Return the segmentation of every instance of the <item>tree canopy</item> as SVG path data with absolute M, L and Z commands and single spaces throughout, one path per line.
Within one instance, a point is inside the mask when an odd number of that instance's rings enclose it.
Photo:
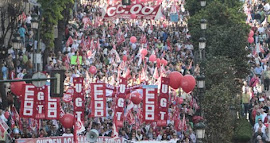
M 52 50 L 54 46 L 54 26 L 58 24 L 58 21 L 64 18 L 62 14 L 62 12 L 66 7 L 66 5 L 70 3 L 74 3 L 74 0 L 49 0 L 51 1 L 45 0 L 38 0 L 38 1 L 41 5 L 42 24 L 42 28 L 41 32 L 42 38 L 45 42 L 46 46 L 51 48 Z
M 239 101 L 236 95 L 241 92 L 238 80 L 246 77 L 250 73 L 247 55 L 250 53 L 245 48 L 247 44 L 248 33 L 250 28 L 245 22 L 246 18 L 245 14 L 240 10 L 242 5 L 241 1 L 233 0 L 207 0 L 207 5 L 204 7 L 200 7 L 200 2 L 196 0 L 188 0 L 186 6 L 187 9 L 190 13 L 190 18 L 188 22 L 189 30 L 191 34 L 191 40 L 196 50 L 198 50 L 199 40 L 200 37 L 205 36 L 206 40 L 206 46 L 205 50 L 206 56 L 205 60 L 201 64 L 202 68 L 205 74 L 206 80 L 206 91 L 202 105 L 207 125 L 206 134 L 206 142 L 232 142 L 234 123 L 234 119 L 230 116 L 231 114 L 230 108 L 233 107 L 238 109 Z M 203 33 L 200 27 L 200 23 L 201 19 L 207 19 L 207 28 Z

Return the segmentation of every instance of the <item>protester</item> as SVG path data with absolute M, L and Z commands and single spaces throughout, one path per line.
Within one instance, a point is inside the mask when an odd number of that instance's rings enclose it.
M 85 77 L 86 104 L 84 126 L 86 130 L 79 135 L 84 135 L 91 129 L 95 129 L 99 132 L 99 136 L 108 137 L 115 135 L 113 128 L 115 115 L 113 108 L 115 103 L 112 98 L 107 98 L 106 107 L 107 116 L 102 118 L 94 118 L 90 117 L 91 112 L 90 103 L 90 87 L 89 83 L 96 82 L 104 82 L 113 86 L 119 86 L 119 77 L 126 77 L 128 80 L 128 86 L 132 86 L 146 83 L 160 85 L 160 77 L 168 76 L 173 71 L 178 71 L 183 75 L 192 74 L 196 76 L 200 75 L 200 65 L 195 63 L 194 54 L 194 48 L 190 41 L 191 36 L 188 29 L 187 20 L 190 14 L 184 8 L 185 0 L 171 1 L 164 1 L 162 9 L 164 15 L 161 20 L 131 19 L 116 19 L 113 21 L 101 21 L 102 9 L 107 4 L 97 0 L 92 0 L 82 5 L 79 5 L 77 13 L 66 27 L 62 50 L 57 53 L 53 51 L 48 51 L 49 55 L 44 61 L 44 67 L 43 72 L 48 75 L 53 70 L 62 69 L 66 70 L 65 76 L 64 87 L 66 94 L 69 87 L 73 86 L 73 77 Z M 150 140 L 167 141 L 171 143 L 182 142 L 196 142 L 196 137 L 193 126 L 195 123 L 192 119 L 193 115 L 198 115 L 199 108 L 197 104 L 197 100 L 193 93 L 185 93 L 180 89 L 170 89 L 171 102 L 168 109 L 169 115 L 165 127 L 161 127 L 156 124 L 146 124 L 142 122 L 142 103 L 125 112 L 126 119 L 123 127 L 119 129 L 118 136 L 133 141 Z M 10 119 L 12 119 L 20 132 L 9 133 L 14 138 L 21 138 L 61 136 L 73 136 L 73 130 L 69 128 L 64 128 L 58 120 L 46 120 L 40 121 L 33 119 L 17 119 L 15 116 L 17 111 L 12 108 L 10 117 L 7 121 L 11 126 Z M 22 23 L 18 31 L 25 45 L 18 53 L 19 57 L 19 62 L 15 61 L 15 52 L 11 51 L 2 68 L 3 77 L 13 79 L 15 76 L 7 76 L 14 68 L 14 62 L 18 63 L 16 68 L 21 67 L 16 73 L 16 77 L 25 78 L 25 76 L 34 72 L 32 53 L 36 48 L 29 26 L 31 23 L 31 16 L 28 15 L 25 22 L 26 26 Z M 254 89 L 259 89 L 261 82 L 260 78 L 268 76 L 261 67 L 261 59 L 257 57 L 258 63 L 254 71 L 255 75 L 249 83 Z M 73 104 L 67 103 L 62 100 L 61 107 L 65 113 L 73 113 Z M 179 18 L 179 22 L 171 22 L 170 17 L 171 11 L 175 8 Z M 162 63 L 155 62 L 151 62 L 149 57 L 154 54 Z M 245 106 L 245 115 L 248 111 L 248 96 L 244 98 Z M 96 73 L 92 74 L 89 70 L 91 66 L 96 66 Z M 137 42 L 133 43 L 129 41 L 132 36 L 137 37 Z M 254 120 L 256 124 L 259 119 L 260 111 Z M 124 102 L 131 106 L 132 102 L 128 99 Z M 155 6 L 157 3 L 145 3 L 149 6 Z M 146 55 L 141 54 L 143 49 L 147 49 Z M 255 126 L 259 132 L 261 124 Z M 264 33 L 267 30 L 259 29 L 260 33 Z M 34 8 L 31 13 L 38 13 Z M 247 89 L 244 93 L 250 95 Z M 258 90 L 257 94 L 263 93 Z M 183 102 L 177 100 L 181 98 Z M 264 134 L 260 134 L 262 138 Z

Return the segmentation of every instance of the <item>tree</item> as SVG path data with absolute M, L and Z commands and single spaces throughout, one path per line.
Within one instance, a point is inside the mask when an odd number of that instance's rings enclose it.
M 221 83 L 217 85 L 213 85 L 211 90 L 208 90 L 205 95 L 204 105 L 205 117 L 207 125 L 206 132 L 207 133 L 206 138 L 207 142 L 214 143 L 222 142 L 223 143 L 231 143 L 232 141 L 234 126 L 233 122 L 234 120 L 235 119 L 231 118 L 230 111 L 231 104 L 233 101 L 233 99 L 230 93 L 230 90 L 225 83 Z
M 5 40 L 9 40 L 8 41 L 7 43 L 9 44 L 14 30 L 18 30 L 16 28 L 18 24 L 18 18 L 21 13 L 22 15 L 23 9 L 23 8 L 22 4 L 20 0 L 12 0 L 8 1 L 2 1 L 2 3 L 3 7 L 0 7 L 0 41 L 0 45 L 4 45 Z
M 250 27 L 245 22 L 246 16 L 239 10 L 242 3 L 235 0 L 207 0 L 207 6 L 203 8 L 198 7 L 199 2 L 195 0 L 189 0 L 187 3 L 187 10 L 190 11 L 191 16 L 188 22 L 188 26 L 192 37 L 191 40 L 194 45 L 199 45 L 198 40 L 201 36 L 205 36 L 207 40 L 206 45 L 206 59 L 201 63 L 205 73 L 206 81 L 206 91 L 203 104 L 203 108 L 207 125 L 206 133 L 207 135 L 206 142 L 214 143 L 217 142 L 232 142 L 235 119 L 231 117 L 230 107 L 235 107 L 239 110 L 239 100 L 236 95 L 241 91 L 241 85 L 239 85 L 238 79 L 243 79 L 249 74 L 248 57 L 247 59 L 248 51 L 244 49 L 247 44 L 247 37 Z M 200 19 L 206 19 L 208 24 L 206 32 L 203 32 L 200 28 Z M 199 50 L 197 46 L 195 46 L 195 50 Z
M 56 54 L 57 52 L 62 50 L 62 46 L 63 36 L 65 31 L 66 25 L 67 25 L 70 18 L 71 12 L 71 8 L 74 6 L 72 5 L 74 4 L 70 3 L 66 5 L 66 9 L 65 9 L 62 11 L 63 19 L 59 20 L 58 23 L 58 38 L 55 39 L 55 48 L 54 50 Z
M 188 9 L 190 16 L 196 15 L 195 14 L 200 12 L 201 9 L 205 9 L 204 8 L 200 6 L 200 1 L 196 0 L 190 0 L 186 1 L 186 3 L 185 8 Z M 219 0 L 219 2 L 227 6 L 228 7 L 238 7 L 242 5 L 242 3 L 236 0 Z M 216 0 L 207 0 L 207 5 L 214 1 Z
M 47 47 L 51 50 L 53 50 L 54 46 L 54 26 L 58 24 L 58 21 L 64 18 L 62 14 L 62 12 L 65 8 L 66 10 L 66 5 L 72 3 L 73 5 L 74 1 L 72 0 L 50 0 L 52 1 L 44 0 L 38 0 L 38 1 L 41 5 L 41 13 L 42 17 L 41 32 L 42 38 L 46 46 Z
M 17 30 L 16 28 L 18 24 L 18 19 L 19 15 L 21 15 L 23 11 L 23 7 L 21 1 L 19 0 L 11 0 L 7 1 L 5 0 L 0 2 L 3 2 L 1 3 L 3 7 L 0 7 L 0 47 L 1 49 L 4 44 L 5 46 L 5 42 L 7 39 L 7 44 L 10 45 L 10 42 L 14 31 Z M 4 83 L 2 81 L 0 84 L 0 94 L 2 101 L 4 110 L 7 106 L 8 107 L 7 97 Z M 4 57 L 0 57 L 0 69 L 2 69 L 3 58 L 6 58 Z M 3 80 L 3 76 L 1 71 L 0 74 L 0 80 Z
M 231 8 L 226 6 L 226 4 L 223 4 L 218 1 L 213 1 L 210 3 L 208 3 L 204 10 L 201 10 L 200 13 L 196 13 L 195 15 L 191 16 L 188 22 L 189 29 L 192 36 L 193 45 L 196 45 L 198 45 L 198 39 L 202 36 L 200 28 L 200 20 L 204 18 L 207 19 L 208 24 L 208 28 L 205 32 L 205 36 L 207 40 L 206 52 L 207 54 L 207 60 L 211 59 L 211 58 L 220 56 L 232 59 L 233 67 L 235 71 L 235 78 L 239 78 L 241 79 L 246 77 L 249 72 L 249 67 L 247 62 L 248 60 L 247 56 L 249 52 L 244 49 L 247 44 L 247 36 L 250 28 L 244 21 L 245 17 L 244 13 L 238 12 L 239 7 L 233 7 Z M 195 46 L 195 50 L 199 47 Z M 206 70 L 209 67 L 205 67 Z

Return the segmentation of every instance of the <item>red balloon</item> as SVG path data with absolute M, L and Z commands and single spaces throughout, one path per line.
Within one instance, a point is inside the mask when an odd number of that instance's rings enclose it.
M 127 56 L 125 54 L 123 57 L 123 61 L 127 61 Z
M 97 70 L 95 66 L 90 66 L 89 71 L 91 74 L 96 74 L 97 72 Z
M 148 51 L 146 50 L 148 49 L 142 49 L 141 54 L 145 56 L 146 56 Z
M 188 93 L 193 90 L 196 84 L 196 82 L 195 78 L 191 75 L 187 75 L 183 76 L 180 83 L 181 83 L 180 86 L 183 90 L 184 91 L 187 93 Z
M 74 119 L 74 115 L 73 115 L 69 113 L 68 113 L 64 115 L 63 116 L 60 120 L 61 123 L 64 128 L 72 128 L 73 127 Z
M 131 93 L 131 101 L 135 104 L 137 105 L 141 103 L 142 99 L 140 96 L 140 93 L 138 92 L 135 92 Z
M 174 71 L 169 74 L 170 81 L 169 85 L 174 89 L 178 89 L 180 86 L 182 79 L 183 75 L 182 77 L 182 74 L 176 71 Z
M 156 55 L 152 54 L 154 55 L 152 55 L 149 57 L 149 61 L 153 62 L 156 61 Z
M 10 88 L 12 93 L 13 93 L 18 96 L 22 95 L 22 93 L 23 85 L 26 84 L 24 81 L 20 81 L 18 82 L 11 82 Z M 21 78 L 14 78 L 18 80 L 19 79 Z
M 162 63 L 165 67 L 168 63 L 165 59 L 161 59 L 160 63 L 161 61 L 161 65 Z
M 248 41 L 250 44 L 254 42 L 254 38 L 253 37 L 249 37 L 248 40 Z
M 8 119 L 10 114 L 7 110 L 4 114 L 5 118 Z
M 254 35 L 254 31 L 252 30 L 250 30 L 249 35 L 249 37 L 253 37 Z
M 136 43 L 137 40 L 135 36 L 131 36 L 133 37 L 130 37 L 130 42 L 132 43 Z
M 137 15 L 136 17 L 136 14 L 131 14 L 131 19 L 136 19 Z

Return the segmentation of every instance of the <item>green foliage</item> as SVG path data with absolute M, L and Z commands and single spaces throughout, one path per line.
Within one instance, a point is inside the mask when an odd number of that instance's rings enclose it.
M 186 3 L 185 8 L 188 10 L 190 15 L 192 16 L 198 13 L 202 13 L 199 11 L 204 8 L 200 6 L 200 0 L 187 0 Z M 218 2 L 223 4 L 225 6 L 230 8 L 234 7 L 238 7 L 242 6 L 242 3 L 238 0 L 206 0 L 207 4 L 206 2 L 206 10 L 208 6 L 209 9 L 209 4 L 210 4 L 214 1 L 218 1 Z
M 74 3 L 74 0 L 49 0 L 51 1 L 45 0 L 38 0 L 38 1 L 41 5 L 42 23 L 42 30 L 41 32 L 42 38 L 47 46 L 48 47 L 53 48 L 54 46 L 54 33 L 53 28 L 54 30 L 54 25 L 57 25 L 59 20 L 63 19 L 63 16 L 61 12 L 65 9 L 67 4 L 72 3 Z
M 224 84 L 231 89 L 234 89 L 235 85 L 234 84 L 232 81 L 235 79 L 234 68 L 233 70 L 234 65 L 231 59 L 224 57 L 212 57 L 212 58 L 206 61 L 205 63 L 205 67 L 207 67 L 205 70 L 205 76 L 208 77 L 213 77 L 211 78 L 206 78 L 206 86 L 207 90 L 209 90 L 213 88 L 211 87 L 221 83 Z M 231 90 L 230 94 L 231 93 L 235 93 L 235 91 L 233 90 Z
M 242 118 L 243 119 L 239 119 L 237 122 L 237 126 L 235 130 L 234 139 L 235 141 L 240 142 L 242 141 L 243 142 L 251 141 L 250 140 L 252 137 L 252 127 L 251 125 L 246 119 Z
M 206 40 L 206 58 L 201 65 L 206 77 L 206 92 L 203 104 L 202 102 L 205 118 L 207 122 L 207 127 L 206 131 L 207 137 L 206 141 L 213 143 L 217 142 L 228 143 L 232 141 L 234 129 L 234 124 L 235 118 L 232 118 L 230 107 L 236 107 L 239 111 L 239 100 L 236 96 L 241 90 L 238 80 L 246 77 L 249 72 L 248 60 L 247 56 L 249 52 L 244 49 L 247 44 L 247 37 L 250 27 L 245 23 L 246 15 L 239 10 L 242 4 L 242 3 L 237 0 L 207 0 L 207 7 L 201 8 L 197 0 L 187 0 L 187 9 L 190 13 L 191 16 L 188 22 L 189 30 L 192 36 L 191 40 L 196 50 L 198 50 L 198 41 L 200 37 L 205 36 Z M 207 19 L 207 28 L 204 32 L 200 28 L 200 19 Z
M 242 78 L 246 77 L 249 68 L 247 64 L 248 58 L 247 60 L 248 51 L 245 50 L 245 46 L 247 45 L 247 36 L 250 28 L 245 23 L 244 18 L 245 20 L 245 15 L 239 11 L 238 7 L 234 7 L 230 8 L 223 4 L 218 1 L 213 1 L 212 3 L 208 3 L 208 5 L 205 9 L 200 11 L 200 13 L 196 13 L 195 15 L 191 16 L 188 22 L 189 29 L 192 36 L 192 41 L 195 46 L 195 49 L 198 49 L 198 39 L 202 36 L 202 32 L 200 29 L 200 19 L 207 19 L 208 26 L 205 32 L 205 36 L 207 40 L 206 52 L 207 54 L 207 59 L 211 59 L 213 56 L 217 57 L 222 56 L 231 59 L 234 66 L 235 72 L 234 74 L 236 74 L 235 78 Z
M 223 83 L 221 83 L 217 85 L 213 85 L 211 90 L 207 90 L 205 96 L 204 100 L 205 99 L 203 104 L 204 106 L 205 117 L 207 121 L 207 126 L 206 131 L 209 136 L 209 138 L 207 138 L 208 141 L 214 143 L 220 142 L 225 143 L 230 143 L 233 135 L 233 120 L 234 120 L 231 116 L 230 109 L 232 101 L 233 103 L 233 98 L 230 91 L 230 88 L 228 88 L 227 84 L 222 82 Z

